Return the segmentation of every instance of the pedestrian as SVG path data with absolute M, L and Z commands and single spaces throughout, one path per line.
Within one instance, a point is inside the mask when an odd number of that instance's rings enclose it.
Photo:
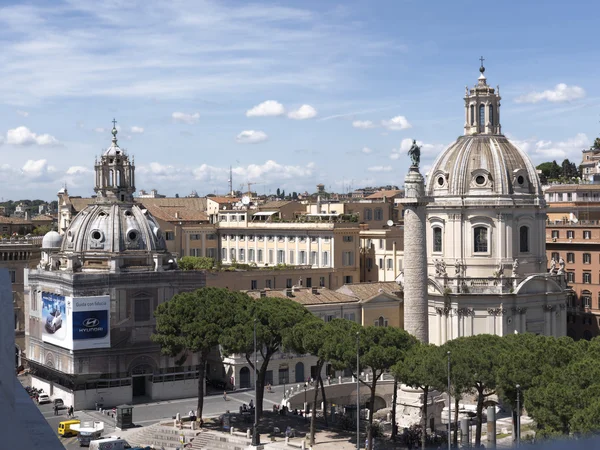
M 254 407 L 253 399 L 251 399 L 249 403 L 250 410 L 251 409 L 255 408 Z
M 58 415 L 58 406 L 56 403 L 54 406 L 54 415 Z
M 69 409 L 70 417 L 74 417 L 74 407 L 71 405 Z
M 224 391 L 223 396 L 224 401 L 227 401 L 227 393 L 228 392 Z
M 329 385 L 331 385 L 331 376 L 329 375 L 327 376 L 328 384 Z

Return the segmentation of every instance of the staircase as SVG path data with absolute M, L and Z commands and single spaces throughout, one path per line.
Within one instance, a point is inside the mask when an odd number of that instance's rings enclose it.
M 133 447 L 138 446 L 142 447 L 149 446 L 157 448 L 164 447 L 165 450 L 176 450 L 181 448 L 195 438 L 198 430 L 180 430 L 171 426 L 159 424 L 155 424 L 150 426 L 142 428 L 133 432 L 126 437 L 127 442 Z M 180 442 L 183 435 L 184 441 L 184 445 Z
M 192 443 L 192 450 L 211 450 L 215 449 L 230 450 L 246 450 L 251 444 L 251 440 L 241 437 L 228 435 L 223 433 L 207 432 L 206 431 L 198 434 Z

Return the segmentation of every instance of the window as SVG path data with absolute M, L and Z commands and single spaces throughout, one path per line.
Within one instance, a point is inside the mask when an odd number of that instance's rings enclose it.
M 333 315 L 326 315 L 325 320 L 326 322 L 330 322 L 335 319 L 335 316 Z
M 268 279 L 266 280 L 265 281 L 265 287 L 269 289 L 273 288 L 272 287 L 272 280 Z
M 201 235 L 199 234 L 190 234 L 190 240 L 199 240 L 201 239 Z
M 567 230 L 567 238 L 569 239 L 573 239 L 574 237 L 574 231 L 572 230 Z
M 232 261 L 236 260 L 236 250 L 233 248 L 231 248 L 230 251 L 230 260 Z
M 376 208 L 374 212 L 375 212 L 375 214 L 374 216 L 376 221 L 382 221 L 383 219 L 383 212 L 382 208 Z
M 383 239 L 379 239 L 379 249 L 383 249 L 384 247 L 384 241 Z
M 555 260 L 557 263 L 559 260 L 560 256 L 558 252 L 552 252 L 551 254 L 551 258 Z
M 299 254 L 299 264 L 306 264 L 306 251 L 300 251 Z
M 387 270 L 392 270 L 393 268 L 393 259 L 389 258 L 387 260 Z
M 292 288 L 292 280 L 291 278 L 287 278 L 286 281 L 286 288 Z
M 306 280 L 306 286 L 307 288 L 311 288 L 312 286 L 312 279 L 311 277 L 307 277 Z
M 227 215 L 220 215 L 219 217 L 219 221 L 222 222 L 227 222 Z
M 434 227 L 433 230 L 433 251 L 436 252 L 442 252 L 442 229 L 439 227 Z
M 383 269 L 384 265 L 383 267 L 384 262 L 383 264 L 383 258 L 379 258 L 379 262 L 378 267 L 381 269 Z
M 470 111 L 471 125 L 474 125 L 475 121 L 475 118 L 474 105 L 470 105 Z
M 257 252 L 257 261 L 260 263 L 264 262 L 263 261 L 263 250 L 261 249 L 260 248 Z
M 318 254 L 316 251 L 312 251 L 310 254 L 310 264 L 313 265 L 317 265 L 318 263 Z
M 520 244 L 520 252 L 523 253 L 529 252 L 529 228 L 526 226 L 521 226 L 519 230 Z
M 586 290 L 583 290 L 581 294 L 581 305 L 585 308 L 591 308 L 591 292 Z M 586 320 L 584 317 L 583 321 L 585 325 Z
M 272 249 L 269 249 L 268 252 L 268 262 L 272 264 L 274 261 L 274 253 Z
M 567 193 L 567 201 L 572 201 L 572 193 Z
M 479 107 L 479 124 L 480 126 L 484 126 L 485 124 L 485 105 L 481 104 Z
M 195 248 L 193 248 L 189 250 L 190 256 L 197 257 L 201 257 L 201 249 Z
M 371 258 L 367 258 L 366 263 L 367 269 L 371 270 L 373 267 L 373 259 Z
M 257 288 L 257 280 L 251 280 L 251 290 L 256 290 Z
M 283 250 L 278 250 L 277 255 L 277 260 L 278 264 L 284 264 L 285 262 L 285 251 Z
M 344 319 L 351 321 L 355 321 L 355 313 L 344 313 Z
M 485 227 L 475 227 L 474 230 L 474 252 L 479 253 L 488 253 L 488 229 Z
M 353 236 L 344 236 L 343 238 L 343 242 L 353 242 Z
M 329 264 L 329 255 L 327 251 L 326 251 L 322 253 L 322 266 L 327 267 Z
M 142 321 L 146 321 L 150 320 L 150 299 L 146 298 L 135 298 L 135 311 L 134 318 L 136 322 Z
M 493 105 L 489 105 L 488 115 L 489 117 L 489 121 L 493 126 Z
M 249 249 L 248 256 L 248 261 L 250 262 L 254 262 L 255 260 L 255 250 L 253 249 Z
M 16 271 L 14 270 L 9 270 L 9 275 L 11 284 L 16 282 Z
M 552 230 L 552 238 L 554 239 L 558 239 L 559 237 L 559 231 L 557 230 Z
M 584 230 L 583 233 L 583 238 L 586 239 L 591 239 L 591 231 L 589 230 Z
M 245 260 L 245 249 L 239 249 L 239 261 L 244 262 Z
M 354 252 L 350 251 L 346 251 L 342 253 L 342 265 L 345 266 L 353 266 L 354 264 Z
M 165 234 L 165 238 L 167 241 L 174 240 L 174 232 L 172 231 L 166 231 Z
M 587 284 L 591 284 L 591 273 L 587 272 L 584 272 L 583 275 L 583 283 Z
M 294 251 L 290 250 L 289 253 L 289 264 L 294 264 Z
M 214 259 L 216 256 L 216 249 L 214 248 L 209 248 L 207 249 L 206 250 L 206 256 Z
M 574 253 L 567 253 L 567 263 L 574 263 L 575 261 L 575 257 Z
M 207 240 L 216 240 L 216 235 L 214 234 L 207 234 L 206 237 Z
M 374 321 L 374 326 L 383 327 L 387 327 L 388 325 L 388 320 L 381 316 L 379 318 Z
M 221 259 L 223 260 L 227 260 L 227 250 L 226 248 L 222 248 L 221 253 Z
M 371 221 L 372 219 L 372 209 L 370 208 L 365 208 L 364 212 L 365 214 L 365 221 Z
M 351 284 L 353 281 L 353 277 L 351 276 L 345 276 L 344 279 L 344 283 L 347 284 Z
M 325 277 L 323 276 L 320 277 L 319 286 L 321 287 L 325 287 Z
M 583 256 L 583 263 L 586 264 L 591 264 L 591 254 L 589 253 L 584 253 Z

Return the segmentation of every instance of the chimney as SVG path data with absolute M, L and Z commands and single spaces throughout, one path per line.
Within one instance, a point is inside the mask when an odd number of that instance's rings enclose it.
M 289 289 L 286 289 L 286 296 L 289 297 L 293 297 L 293 292 L 291 288 L 287 288 Z
M 176 211 L 175 213 L 175 217 L 176 219 L 180 219 L 179 211 Z
M 317 295 L 318 293 L 318 288 L 316 287 L 312 287 L 311 291 L 313 295 Z

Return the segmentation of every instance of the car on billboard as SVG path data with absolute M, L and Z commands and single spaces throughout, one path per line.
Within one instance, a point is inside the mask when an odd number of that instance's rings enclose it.
M 53 309 L 47 317 L 46 322 L 46 329 L 51 333 L 55 333 L 58 329 L 62 327 L 62 315 L 59 309 Z

